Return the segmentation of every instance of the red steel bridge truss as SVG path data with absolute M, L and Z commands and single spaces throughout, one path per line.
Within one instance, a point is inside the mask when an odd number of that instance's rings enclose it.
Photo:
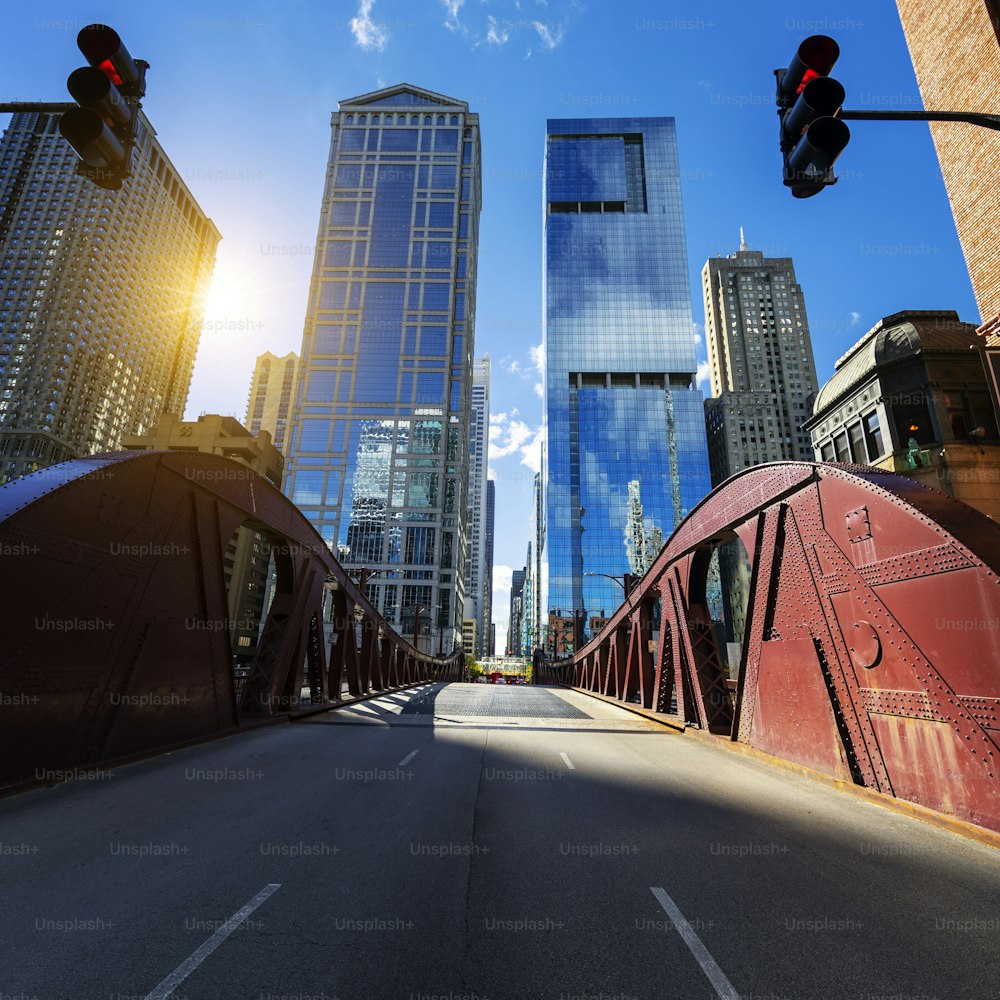
M 690 513 L 602 631 L 552 674 L 582 688 L 673 716 L 677 721 L 841 779 L 1000 831 L 1000 525 L 969 507 L 908 478 L 866 467 L 804 463 L 780 463 L 755 467 L 730 478 Z M 728 677 L 707 595 L 712 552 L 737 537 L 743 542 L 751 569 L 744 636 L 737 678 Z
M 464 675 L 462 655 L 438 658 L 422 653 L 394 632 L 361 592 L 302 513 L 279 491 L 240 463 L 204 453 L 123 452 L 66 462 L 0 487 L 0 604 L 4 621 L 0 687 L 0 786 L 49 779 L 97 764 L 199 739 L 282 716 L 428 680 L 458 680 Z M 234 674 L 225 579 L 226 547 L 242 524 L 266 537 L 275 559 L 276 584 L 252 668 L 239 688 Z M 329 593 L 324 631 L 323 592 Z

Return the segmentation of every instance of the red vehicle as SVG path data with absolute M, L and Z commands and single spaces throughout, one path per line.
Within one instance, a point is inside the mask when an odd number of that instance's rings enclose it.
M 494 671 L 487 675 L 489 684 L 494 684 L 503 683 L 503 673 L 499 671 Z

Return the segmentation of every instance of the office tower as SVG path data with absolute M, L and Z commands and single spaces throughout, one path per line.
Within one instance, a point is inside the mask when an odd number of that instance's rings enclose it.
M 290 412 L 294 382 L 299 357 L 293 351 L 280 358 L 268 351 L 257 357 L 250 389 L 245 423 L 251 434 L 256 435 L 266 429 L 271 435 L 274 445 L 280 452 L 284 453 L 285 438 Z
M 461 641 L 465 592 L 470 422 L 478 225 L 481 191 L 478 116 L 463 102 L 409 85 L 399 85 L 340 102 L 332 118 L 332 137 L 305 325 L 288 453 L 286 489 L 346 568 L 369 571 L 368 594 L 385 617 L 405 636 L 417 633 L 421 649 L 448 652 Z
M 116 193 L 102 189 L 76 174 L 77 157 L 58 132 L 59 115 L 15 113 L 0 142 L 0 483 L 68 459 L 118 448 L 122 435 L 146 433 L 165 412 L 184 412 L 202 324 L 203 298 L 210 280 L 220 234 L 199 207 L 161 147 L 146 117 L 140 114 L 131 176 Z
M 492 600 L 494 557 L 495 517 L 495 480 L 487 479 L 485 514 L 483 587 L 482 588 L 483 623 L 485 638 L 486 655 L 495 656 L 495 627 L 492 621 L 493 607 Z
M 739 251 L 726 257 L 709 258 L 702 271 L 706 338 L 712 397 L 705 404 L 712 484 L 716 487 L 741 469 L 767 462 L 790 460 L 812 461 L 812 440 L 803 425 L 810 415 L 817 382 L 804 298 L 790 258 L 765 258 L 762 252 L 748 249 L 741 230 Z M 733 540 L 719 548 L 719 567 L 731 669 L 738 667 L 750 582 L 750 564 L 741 542 Z
M 896 0 L 923 102 L 928 110 L 967 111 L 1000 114 L 1000 4 L 995 0 L 957 0 L 943 5 L 932 0 Z M 930 127 L 984 327 L 993 324 L 995 334 L 1000 334 L 1000 186 L 997 177 L 997 164 L 1000 160 L 1000 132 L 960 123 L 932 123 Z
M 688 511 L 710 491 L 702 396 L 693 385 L 697 364 L 693 332 L 674 120 L 667 118 L 549 120 L 548 124 L 545 189 L 545 409 L 547 461 L 544 556 L 548 578 L 541 581 L 545 615 L 565 619 L 594 609 L 619 607 L 624 589 L 613 579 L 631 571 L 628 552 L 637 527 L 629 522 L 630 497 L 641 506 L 645 550 L 668 536 Z
M 522 622 L 522 601 L 525 582 L 526 570 L 513 570 L 510 597 L 510 605 L 507 642 L 507 655 L 518 657 L 522 655 L 522 638 L 521 634 Z
M 802 426 L 811 414 L 811 401 L 818 387 L 803 293 L 796 280 L 791 258 L 765 258 L 761 252 L 748 249 L 741 232 L 741 250 L 727 257 L 709 258 L 702 271 L 706 335 L 712 398 L 705 403 L 713 487 L 741 469 L 770 461 L 797 460 L 812 461 L 813 453 L 810 435 Z
M 520 623 L 521 627 L 520 644 L 523 656 L 530 658 L 538 645 L 536 628 L 537 618 L 535 614 L 536 603 L 534 595 L 536 590 L 535 565 L 533 554 L 533 542 L 529 541 L 527 551 L 525 567 L 525 577 L 522 590 L 522 609 Z
M 487 636 L 485 626 L 488 621 L 485 602 L 486 570 L 486 513 L 488 457 L 490 360 L 488 356 L 474 363 L 473 370 L 469 440 L 468 534 L 468 552 L 465 581 L 465 616 L 476 621 L 476 657 L 481 658 Z

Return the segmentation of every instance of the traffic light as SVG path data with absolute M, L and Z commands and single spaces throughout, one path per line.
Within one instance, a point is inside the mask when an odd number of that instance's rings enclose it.
M 780 122 L 780 146 L 784 162 L 784 183 L 796 198 L 811 197 L 837 180 L 831 168 L 851 137 L 849 128 L 838 116 L 845 97 L 844 87 L 829 75 L 840 54 L 839 46 L 834 39 L 824 35 L 813 35 L 801 43 L 790 65 L 785 69 L 776 70 L 778 111 Z
M 129 175 L 138 113 L 145 90 L 145 74 L 148 64 L 132 58 L 115 30 L 106 25 L 93 24 L 81 29 L 76 42 L 89 64 L 74 71 L 67 80 L 67 86 L 78 107 L 65 112 L 60 119 L 60 132 L 81 159 L 76 170 L 96 184 L 110 190 L 117 190 Z

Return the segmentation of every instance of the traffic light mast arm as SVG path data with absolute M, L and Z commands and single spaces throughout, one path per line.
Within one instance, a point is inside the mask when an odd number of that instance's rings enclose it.
M 903 121 L 907 120 L 924 121 L 959 121 L 1000 131 L 1000 115 L 972 112 L 914 111 L 854 111 L 841 109 L 836 117 L 848 120 L 880 120 Z
M 53 114 L 61 114 L 79 106 L 74 102 L 61 103 L 53 102 L 6 102 L 0 104 L 0 113 L 28 113 L 33 112 Z

